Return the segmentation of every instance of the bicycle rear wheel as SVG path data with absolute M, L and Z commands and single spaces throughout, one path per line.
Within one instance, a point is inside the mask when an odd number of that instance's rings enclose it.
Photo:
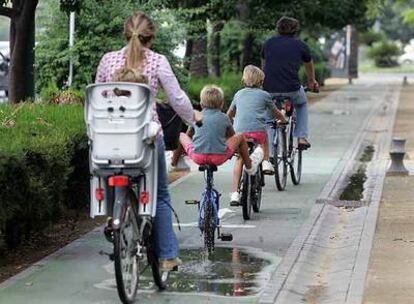
M 133 211 L 130 202 L 128 201 L 124 203 L 123 217 L 120 228 L 113 231 L 114 241 L 114 260 L 116 283 L 119 297 L 124 304 L 129 304 L 134 303 L 138 287 L 140 267 L 140 262 L 137 253 L 137 244 L 133 220 Z
M 204 206 L 204 225 L 203 229 L 204 241 L 204 246 L 205 250 L 209 253 L 211 253 L 214 251 L 215 243 L 215 225 L 214 221 L 213 212 L 212 202 L 208 200 L 207 200 L 205 205 Z
M 158 255 L 156 254 L 154 242 L 153 238 L 154 236 L 152 235 L 147 247 L 147 256 L 148 262 L 151 266 L 151 268 L 155 285 L 160 289 L 158 290 L 165 290 L 167 286 L 167 282 L 169 274 L 168 272 L 163 272 L 160 270 L 159 261 Z
M 294 185 L 299 185 L 301 180 L 302 168 L 302 150 L 298 149 L 298 139 L 295 139 L 293 135 L 294 130 L 296 123 L 294 119 L 292 119 L 291 127 L 289 131 L 289 136 L 288 151 L 290 160 L 289 164 L 290 168 L 290 173 L 292 181 Z
M 251 177 L 246 173 L 248 172 L 243 172 L 242 185 L 242 192 L 240 200 L 242 205 L 242 211 L 244 220 L 248 220 L 251 218 L 252 206 L 252 181 Z
M 263 184 L 262 180 L 263 178 L 262 167 L 261 164 L 258 168 L 258 170 L 254 178 L 254 184 L 253 182 L 254 192 L 253 191 L 254 198 L 252 206 L 253 211 L 257 213 L 258 212 L 260 211 L 262 196 L 262 190 Z
M 286 130 L 285 128 L 276 128 L 276 138 L 275 145 L 273 151 L 273 163 L 275 171 L 275 179 L 277 190 L 281 191 L 285 190 L 287 182 L 288 166 L 286 157 L 287 153 Z

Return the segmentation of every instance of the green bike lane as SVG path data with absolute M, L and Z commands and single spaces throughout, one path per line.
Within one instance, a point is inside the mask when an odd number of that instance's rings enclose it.
M 330 178 L 335 168 L 350 146 L 373 106 L 381 103 L 389 88 L 383 84 L 375 84 L 376 79 L 368 81 L 359 81 L 356 85 L 346 87 L 328 96 L 325 100 L 310 107 L 310 121 L 312 149 L 304 154 L 302 184 L 294 187 L 289 179 L 286 191 L 280 192 L 276 190 L 273 177 L 267 177 L 260 213 L 254 214 L 251 221 L 243 221 L 240 208 L 228 207 L 228 194 L 231 190 L 232 162 L 223 165 L 215 175 L 215 187 L 222 193 L 221 202 L 223 232 L 234 234 L 232 243 L 217 241 L 217 246 L 227 247 L 225 262 L 221 261 L 221 256 L 213 257 L 213 262 L 194 260 L 194 256 L 199 254 L 198 249 L 202 247 L 202 240 L 196 225 L 198 208 L 184 204 L 185 200 L 199 198 L 205 184 L 202 172 L 193 172 L 171 188 L 173 205 L 179 216 L 181 224 L 181 231 L 176 230 L 180 245 L 183 250 L 183 260 L 184 264 L 179 272 L 173 275 L 170 281 L 171 287 L 168 291 L 160 293 L 148 287 L 149 283 L 145 279 L 137 300 L 144 303 L 257 303 L 262 288 L 276 269 L 309 213 L 311 208 L 323 188 Z M 103 238 L 101 231 L 93 231 L 22 273 L 0 285 L 0 303 L 16 304 L 25 303 L 119 303 L 115 284 L 112 264 L 105 255 L 98 254 L 102 250 L 110 252 L 111 247 Z M 246 278 L 252 270 L 247 268 L 240 273 L 239 267 L 233 267 L 238 263 L 246 267 L 254 263 L 254 257 L 266 261 L 261 272 L 250 280 L 256 286 L 249 286 Z M 217 272 L 221 267 L 233 270 L 234 278 L 211 278 L 211 272 Z M 251 292 L 246 296 L 239 296 L 242 290 Z M 180 292 L 182 285 L 188 286 L 187 292 Z M 240 252 L 250 256 L 240 258 Z M 199 276 L 193 276 L 197 271 Z

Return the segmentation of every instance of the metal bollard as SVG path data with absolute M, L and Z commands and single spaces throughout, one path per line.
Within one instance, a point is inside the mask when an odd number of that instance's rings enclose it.
M 388 170 L 387 171 L 387 175 L 390 176 L 401 176 L 408 175 L 409 173 L 407 169 L 405 167 L 403 162 L 405 154 L 405 145 L 406 139 L 398 138 L 393 138 L 392 143 L 392 145 L 390 153 L 389 152 L 391 159 L 391 164 Z
M 408 81 L 407 76 L 404 76 L 403 79 L 403 86 L 404 86 L 408 85 Z

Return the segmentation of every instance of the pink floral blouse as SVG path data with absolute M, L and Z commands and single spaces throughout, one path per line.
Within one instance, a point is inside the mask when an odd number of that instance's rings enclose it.
M 186 122 L 192 124 L 194 123 L 193 108 L 189 98 L 181 88 L 166 57 L 147 48 L 145 50 L 145 60 L 143 64 L 143 68 L 144 74 L 148 77 L 153 96 L 156 96 L 161 86 L 164 90 L 168 98 L 168 102 L 178 115 Z M 97 69 L 95 83 L 112 82 L 112 77 L 116 71 L 124 67 L 126 62 L 126 47 L 120 50 L 106 53 L 102 58 Z M 154 106 L 154 112 L 153 116 L 155 121 L 159 122 L 157 113 Z

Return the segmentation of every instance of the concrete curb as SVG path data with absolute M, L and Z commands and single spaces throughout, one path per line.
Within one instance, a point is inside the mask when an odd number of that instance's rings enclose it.
M 384 181 L 388 164 L 387 155 L 390 148 L 391 140 L 393 132 L 393 125 L 398 111 L 400 96 L 400 87 L 396 95 L 396 101 L 393 106 L 390 121 L 391 126 L 388 130 L 387 134 L 382 139 L 378 146 L 378 160 L 373 169 L 373 175 L 375 179 L 375 186 L 371 195 L 370 205 L 363 229 L 359 248 L 347 296 L 346 304 L 362 303 L 371 252 L 373 244 L 378 216 L 379 207 L 382 195 Z

